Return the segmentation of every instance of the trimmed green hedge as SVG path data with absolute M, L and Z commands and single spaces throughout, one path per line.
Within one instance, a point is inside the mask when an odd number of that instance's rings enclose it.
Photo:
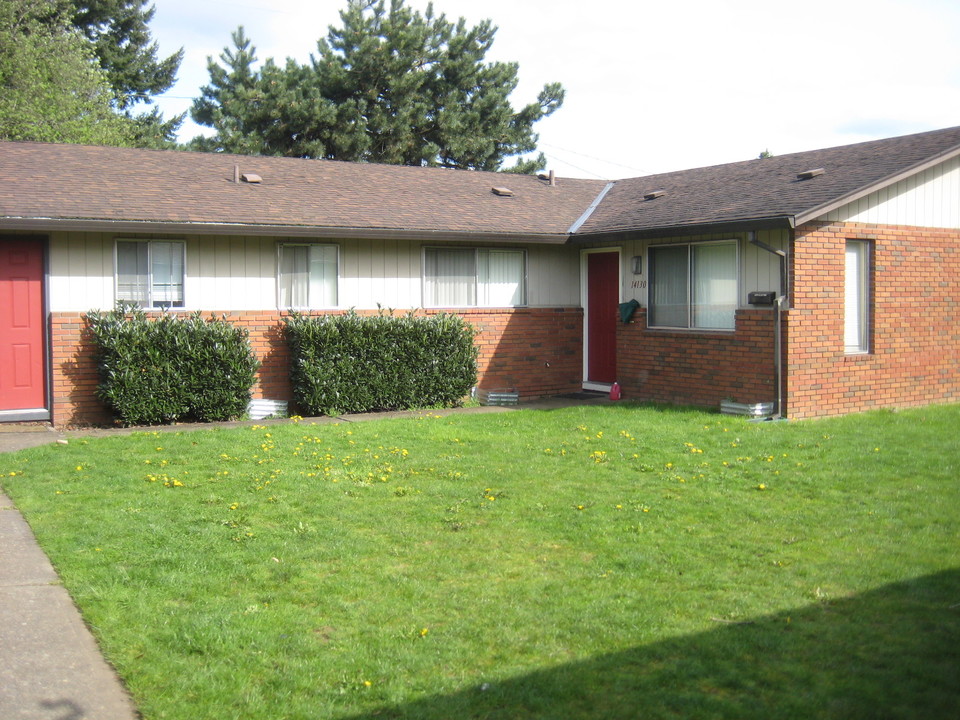
M 205 321 L 199 312 L 186 316 L 165 314 L 151 321 L 140 307 L 119 304 L 115 310 L 106 313 L 91 311 L 84 316 L 96 346 L 100 380 L 97 395 L 112 411 L 119 422 L 125 425 L 159 424 L 185 420 L 218 421 L 240 417 L 246 413 L 259 364 L 251 350 L 246 330 L 214 316 Z
M 442 314 L 419 318 L 411 312 L 401 316 L 381 311 L 375 316 L 360 316 L 352 311 L 347 314 L 309 317 L 296 314 L 285 319 L 291 354 L 291 372 L 295 401 L 304 414 L 338 414 L 348 412 L 368 412 L 459 405 L 477 382 L 477 351 L 474 345 L 475 331 L 471 325 L 456 315 Z

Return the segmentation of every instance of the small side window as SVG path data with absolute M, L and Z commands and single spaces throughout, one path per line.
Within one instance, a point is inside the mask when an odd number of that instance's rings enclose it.
M 869 242 L 860 240 L 848 240 L 846 244 L 845 259 L 844 330 L 844 345 L 846 354 L 864 354 L 870 352 L 870 325 L 869 310 L 871 305 L 869 274 Z

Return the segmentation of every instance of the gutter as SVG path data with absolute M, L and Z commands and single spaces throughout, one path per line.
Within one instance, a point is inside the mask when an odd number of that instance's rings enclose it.
M 793 216 L 785 215 L 737 220 L 728 220 L 688 224 L 664 225 L 641 228 L 587 233 L 575 235 L 572 239 L 573 243 L 602 242 L 612 242 L 633 239 L 645 239 L 674 237 L 690 235 L 733 233 L 742 233 L 746 231 L 781 229 L 795 229 L 795 220 Z
M 210 235 L 235 234 L 257 237 L 305 237 L 335 239 L 391 239 L 504 243 L 565 244 L 569 238 L 568 234 L 472 232 L 440 230 L 348 227 L 320 227 L 289 225 L 249 225 L 238 223 L 205 223 L 146 221 L 7 217 L 0 219 L 0 230 L 12 230 L 42 232 L 65 231 Z

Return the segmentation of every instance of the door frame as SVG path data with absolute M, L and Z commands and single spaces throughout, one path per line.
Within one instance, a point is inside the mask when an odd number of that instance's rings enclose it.
M 0 409 L 0 423 L 11 422 L 51 421 L 52 417 L 51 403 L 52 397 L 52 374 L 51 333 L 49 319 L 49 282 L 50 240 L 48 235 L 0 234 L 0 240 L 14 240 L 34 242 L 39 245 L 41 253 L 41 278 L 40 289 L 41 293 L 40 310 L 43 367 L 42 372 L 44 387 L 42 408 Z
M 617 303 L 622 302 L 623 294 L 623 267 L 622 246 L 616 246 L 590 248 L 581 250 L 580 274 L 581 278 L 581 304 L 583 311 L 582 389 L 606 392 L 610 390 L 612 383 L 593 382 L 589 381 L 589 294 L 588 259 L 589 255 L 603 253 L 617 253 Z

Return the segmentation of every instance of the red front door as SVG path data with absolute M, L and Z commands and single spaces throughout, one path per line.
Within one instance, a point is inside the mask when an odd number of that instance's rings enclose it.
M 616 326 L 619 309 L 620 286 L 619 267 L 619 251 L 587 253 L 587 307 L 586 311 L 587 361 L 587 382 L 612 383 L 616 380 Z
M 11 411 L 44 409 L 46 405 L 45 359 L 44 348 L 43 270 L 44 244 L 41 240 L 18 238 L 0 238 L 0 409 L 0 420 L 5 416 L 16 417 L 17 413 Z

